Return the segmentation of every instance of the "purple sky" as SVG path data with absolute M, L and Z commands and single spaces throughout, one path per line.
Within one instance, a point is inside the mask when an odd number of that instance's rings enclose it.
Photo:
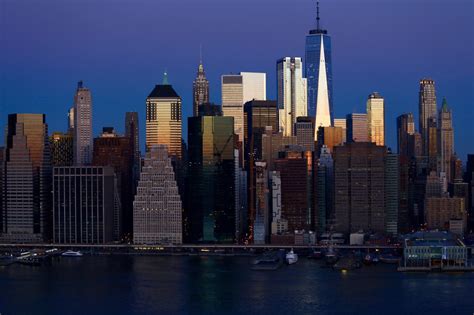
M 192 81 L 195 75 L 199 58 L 199 44 L 203 45 L 204 65 L 211 87 L 211 100 L 220 104 L 220 74 L 243 71 L 262 71 L 267 73 L 267 96 L 276 99 L 275 61 L 282 56 L 304 56 L 305 35 L 315 22 L 315 0 L 309 0 L 202 0 L 116 1 L 108 0 L 54 1 L 50 0 L 26 1 L 4 0 L 0 2 L 0 123 L 5 126 L 7 113 L 22 112 L 46 113 L 50 131 L 66 130 L 66 113 L 72 102 L 77 81 L 81 80 L 92 90 L 94 134 L 98 134 L 103 126 L 113 126 L 122 133 L 125 111 L 139 111 L 143 144 L 145 99 L 155 84 L 161 82 L 163 70 L 168 69 L 170 83 L 183 98 L 184 124 L 191 113 Z M 436 81 L 439 106 L 444 95 L 453 109 L 456 152 L 464 161 L 467 153 L 474 153 L 473 137 L 474 133 L 474 1 L 468 0 L 321 0 L 321 22 L 332 37 L 333 52 L 334 108 L 337 118 L 349 113 L 365 111 L 366 96 L 373 91 L 381 92 L 386 101 L 386 136 L 388 145 L 396 149 L 395 119 L 398 114 L 412 111 L 418 117 L 418 80 L 426 75 Z

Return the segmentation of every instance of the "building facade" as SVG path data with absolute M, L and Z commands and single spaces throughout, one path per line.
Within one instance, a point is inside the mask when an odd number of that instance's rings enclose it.
M 368 129 L 367 114 L 359 113 L 353 113 L 346 116 L 347 125 L 346 134 L 347 132 L 346 139 L 347 142 L 369 142 Z
M 303 65 L 300 57 L 286 57 L 277 61 L 277 102 L 279 110 L 279 127 L 284 136 L 295 136 L 295 125 L 298 117 L 303 117 L 307 116 L 307 82 L 306 78 L 303 78 Z
M 205 103 L 209 103 L 209 82 L 206 77 L 203 65 L 201 60 L 198 67 L 197 75 L 193 83 L 193 115 L 198 117 L 198 106 Z
M 167 145 L 170 157 L 174 158 L 181 159 L 182 155 L 182 107 L 181 98 L 168 82 L 166 76 L 162 85 L 157 85 L 148 96 L 146 102 L 146 149 L 148 150 L 155 145 Z
M 74 165 L 90 165 L 92 158 L 93 143 L 92 128 L 92 100 L 91 91 L 87 88 L 83 86 L 83 82 L 79 80 L 74 99 L 74 111 L 73 115 L 74 121 Z
M 441 109 L 439 113 L 439 120 L 438 124 L 439 128 L 439 135 L 438 135 L 440 159 L 440 172 L 444 172 L 448 183 L 452 183 L 454 177 L 452 172 L 451 163 L 454 153 L 454 133 L 452 123 L 452 113 L 448 106 L 447 102 L 444 97 Z
M 385 118 L 384 111 L 384 100 L 382 96 L 377 92 L 373 92 L 368 96 L 367 105 L 367 117 L 368 135 L 369 141 L 381 146 L 385 145 L 385 129 L 384 122 Z
M 50 143 L 51 155 L 51 162 L 52 166 L 72 166 L 74 162 L 74 146 L 73 135 L 69 133 L 54 132 L 49 139 Z
M 428 154 L 428 142 L 429 134 L 428 130 L 429 120 L 434 119 L 436 123 L 437 117 L 437 104 L 436 99 L 435 84 L 434 80 L 428 78 L 420 79 L 419 88 L 419 132 L 421 133 L 423 141 L 423 153 L 426 157 Z
M 113 168 L 109 167 L 101 167 L 87 166 L 77 167 L 73 166 L 71 167 L 55 167 L 53 171 L 53 243 L 73 244 L 105 244 L 113 241 L 115 196 L 114 173 Z
M 146 154 L 141 172 L 140 179 L 133 204 L 133 242 L 136 244 L 182 244 L 182 203 L 170 158 L 168 154 L 166 145 L 152 145 Z

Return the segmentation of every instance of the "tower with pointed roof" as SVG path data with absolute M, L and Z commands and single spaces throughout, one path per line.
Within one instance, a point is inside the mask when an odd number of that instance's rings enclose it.
M 321 127 L 331 126 L 333 117 L 332 68 L 331 43 L 331 38 L 328 34 L 327 30 L 321 28 L 320 24 L 319 9 L 319 2 L 317 2 L 317 6 L 316 29 L 311 30 L 306 37 L 305 50 L 305 74 L 307 81 L 307 89 L 308 115 L 315 117 L 315 140 L 318 128 Z
M 156 85 L 146 99 L 146 149 L 148 152 L 153 145 L 166 145 L 168 149 L 169 155 L 173 158 L 181 159 L 182 153 L 181 135 L 182 131 L 182 111 L 181 98 L 169 83 L 167 73 L 165 71 L 162 84 Z
M 209 103 L 209 82 L 206 77 L 203 65 L 202 58 L 202 53 L 201 55 L 196 78 L 193 82 L 193 116 L 198 116 L 198 106 L 205 103 Z
M 438 137 L 439 145 L 438 145 L 441 164 L 440 171 L 445 173 L 446 177 L 448 183 L 452 182 L 451 165 L 451 160 L 454 154 L 454 133 L 452 125 L 452 113 L 447 103 L 446 98 L 443 98 L 442 104 L 441 108 L 439 112 L 439 119 L 438 123 L 439 129 L 439 135 Z

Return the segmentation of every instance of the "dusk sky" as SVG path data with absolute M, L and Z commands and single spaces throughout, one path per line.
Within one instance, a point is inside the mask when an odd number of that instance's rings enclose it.
M 203 47 L 204 68 L 210 83 L 211 101 L 220 104 L 220 75 L 233 72 L 250 71 L 267 72 L 267 98 L 276 99 L 276 59 L 286 56 L 304 56 L 305 35 L 315 26 L 315 0 L 200 0 L 110 1 L 89 0 L 73 1 L 56 0 L 26 1 L 0 0 L 0 123 L 4 128 L 8 113 L 46 113 L 50 131 L 66 131 L 67 112 L 72 103 L 78 79 L 92 90 L 94 135 L 98 135 L 103 126 L 114 126 L 119 133 L 123 132 L 125 111 L 138 111 L 140 116 L 141 142 L 143 146 L 145 123 L 145 99 L 156 83 L 161 83 L 164 70 L 168 71 L 170 82 L 183 100 L 183 138 L 187 140 L 187 117 L 192 113 L 192 82 L 196 75 L 200 43 Z M 388 146 L 396 150 L 396 116 L 406 112 L 414 112 L 418 126 L 418 90 L 420 77 L 430 77 L 435 80 L 439 107 L 444 95 L 453 111 L 456 153 L 465 161 L 467 153 L 474 153 L 474 1 L 470 0 L 320 0 L 321 22 L 332 37 L 334 105 L 336 118 L 351 112 L 365 112 L 366 97 L 373 91 L 379 91 L 386 101 L 386 137 Z

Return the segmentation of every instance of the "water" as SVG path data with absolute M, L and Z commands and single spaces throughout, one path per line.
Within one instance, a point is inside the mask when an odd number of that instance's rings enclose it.
M 344 273 L 321 267 L 321 263 L 303 258 L 295 265 L 284 267 L 277 271 L 252 271 L 249 267 L 249 257 L 127 256 L 86 256 L 79 258 L 61 257 L 50 266 L 34 267 L 15 265 L 0 268 L 0 315 L 22 314 L 334 314 L 474 314 L 474 273 L 398 273 L 393 265 L 370 266 Z

